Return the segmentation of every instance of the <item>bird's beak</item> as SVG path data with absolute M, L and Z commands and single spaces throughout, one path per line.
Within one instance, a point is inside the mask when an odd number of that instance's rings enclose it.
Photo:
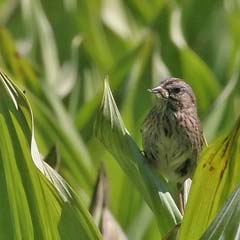
M 150 93 L 154 93 L 157 97 L 166 98 L 170 97 L 169 96 L 169 95 L 168 91 L 160 86 L 158 86 L 152 89 L 148 89 L 148 90 Z

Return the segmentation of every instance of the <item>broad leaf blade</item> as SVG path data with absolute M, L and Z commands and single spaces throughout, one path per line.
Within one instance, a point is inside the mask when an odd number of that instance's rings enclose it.
M 105 90 L 102 105 L 96 122 L 95 131 L 97 137 L 106 147 L 118 161 L 120 165 L 136 186 L 156 216 L 159 224 L 160 231 L 162 235 L 166 234 L 173 226 L 181 220 L 181 216 L 170 194 L 169 194 L 167 186 L 165 182 L 157 176 L 155 176 L 149 167 L 145 162 L 144 158 L 136 144 L 131 137 L 125 127 L 112 95 L 112 94 L 107 81 L 105 81 Z
M 240 210 L 239 206 L 240 198 L 240 186 L 238 186 L 238 187 L 230 197 L 218 215 L 201 238 L 201 240 L 209 240 L 228 239 L 240 239 Z
M 206 63 L 193 51 L 189 48 L 188 47 L 184 47 L 180 49 L 181 62 L 182 64 L 183 78 L 186 79 L 190 83 L 194 90 L 199 100 L 199 108 L 200 112 L 203 112 L 207 110 L 209 106 L 216 97 L 219 92 L 219 84 L 213 73 L 208 67 Z M 188 67 L 191 66 L 191 68 Z
M 0 129 L 1 133 L 0 144 L 0 170 L 1 174 L 0 179 L 0 208 L 3 212 L 0 215 L 0 239 L 59 239 L 60 235 L 63 240 L 62 234 L 68 235 L 72 229 L 81 229 L 86 239 L 102 239 L 89 214 L 81 201 L 74 193 L 62 177 L 41 159 L 34 137 L 34 133 L 33 118 L 30 106 L 25 96 L 7 77 L 4 73 L 0 72 Z M 58 230 L 58 225 L 60 221 L 66 215 L 65 219 L 68 223 L 73 222 L 78 223 L 70 229 L 60 224 Z M 67 210 L 64 209 L 67 205 Z M 61 234 L 59 235 L 59 228 Z
M 240 179 L 240 175 L 239 171 L 240 165 L 239 159 L 240 153 L 240 141 L 239 137 L 240 131 L 240 119 L 239 119 L 234 129 L 227 137 L 219 139 L 208 147 L 204 152 L 195 173 L 187 207 L 180 233 L 180 239 L 199 239 L 200 237 L 212 221 L 216 216 L 226 200 L 239 183 Z
M 1 180 L 0 185 L 1 193 L 0 208 L 5 210 L 4 214 L 0 214 L 0 220 L 1 236 L 10 239 L 33 239 L 35 235 L 42 239 L 51 238 L 57 238 L 58 234 L 57 229 L 53 227 L 54 223 L 56 226 L 60 216 L 59 215 L 61 200 L 55 190 L 43 177 L 35 166 L 31 155 L 32 125 L 31 112 L 24 95 L 18 90 L 14 86 L 2 72 L 0 78 L 0 90 L 1 94 L 0 103 L 0 129 L 1 133 L 0 146 L 0 162 Z M 49 212 L 49 206 L 55 206 Z

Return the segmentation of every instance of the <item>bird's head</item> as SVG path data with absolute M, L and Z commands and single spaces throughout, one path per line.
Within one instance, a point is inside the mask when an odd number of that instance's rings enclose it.
M 148 91 L 156 95 L 157 100 L 157 104 L 159 104 L 162 106 L 169 107 L 171 110 L 176 111 L 183 109 L 186 109 L 195 107 L 196 101 L 195 96 L 192 89 L 187 83 L 180 79 L 171 77 L 162 81 L 159 86 L 152 88 L 154 89 L 149 89 Z

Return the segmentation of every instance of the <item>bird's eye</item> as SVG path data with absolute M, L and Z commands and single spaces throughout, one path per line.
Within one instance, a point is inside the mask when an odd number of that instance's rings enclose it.
M 174 88 L 170 91 L 174 94 L 178 94 L 181 90 L 181 88 L 177 87 Z

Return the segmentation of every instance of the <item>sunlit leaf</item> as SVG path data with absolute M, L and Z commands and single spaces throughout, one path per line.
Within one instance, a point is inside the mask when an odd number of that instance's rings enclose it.
M 32 239 L 36 238 L 43 239 L 58 239 L 63 232 L 67 235 L 69 228 L 59 226 L 60 233 L 58 227 L 59 221 L 62 221 L 64 213 L 68 215 L 64 220 L 74 221 L 78 224 L 71 229 L 82 229 L 87 239 L 101 239 L 100 234 L 93 223 L 87 210 L 63 178 L 53 169 L 42 160 L 35 141 L 34 134 L 33 118 L 30 106 L 25 96 L 11 81 L 4 73 L 0 72 L 0 90 L 1 94 L 0 101 L 0 127 L 2 135 L 0 139 L 0 160 L 1 176 L 0 181 L 1 191 L 0 208 L 3 212 L 0 216 L 1 239 Z M 66 206 L 69 210 L 64 210 Z
M 211 224 L 207 230 L 203 235 L 200 240 L 209 240 L 228 239 L 239 239 L 240 237 L 240 224 L 239 226 L 240 218 L 240 210 L 239 206 L 240 198 L 240 188 L 238 185 L 238 187 L 230 197 L 226 203 L 225 203 L 223 208 Z
M 199 163 L 195 173 L 189 198 L 180 233 L 180 239 L 198 239 L 203 233 L 218 213 L 226 200 L 239 183 L 240 181 L 240 175 L 239 171 L 240 165 L 239 159 L 240 153 L 240 117 L 234 128 L 228 136 L 222 137 L 206 148 Z
M 130 165 L 136 166 L 138 174 L 133 171 L 121 169 L 116 161 L 92 135 L 92 125 L 96 118 L 102 95 L 102 77 L 109 74 L 111 87 L 125 123 L 141 150 L 141 134 L 139 130 L 145 114 L 151 105 L 150 97 L 146 90 L 151 85 L 156 86 L 163 77 L 172 76 L 183 78 L 192 86 L 197 97 L 198 108 L 208 140 L 224 135 L 231 129 L 239 114 L 240 98 L 240 81 L 236 74 L 233 82 L 233 67 L 238 72 L 239 68 L 235 63 L 238 55 L 240 34 L 239 25 L 240 17 L 239 2 L 235 0 L 201 0 L 168 1 L 158 0 L 89 0 L 85 1 L 71 0 L 33 0 L 29 1 L 3 0 L 0 3 L 0 66 L 24 91 L 31 104 L 35 121 L 35 138 L 27 145 L 32 147 L 31 158 L 58 188 L 59 193 L 37 169 L 38 174 L 51 190 L 46 190 L 44 182 L 40 190 L 46 192 L 43 201 L 47 202 L 49 216 L 55 216 L 50 209 L 56 207 L 61 218 L 57 238 L 68 239 L 87 239 L 91 235 L 94 240 L 99 237 L 84 204 L 89 205 L 99 164 L 104 161 L 109 179 L 111 197 L 109 203 L 112 215 L 117 219 L 130 239 L 159 239 L 165 233 L 174 233 L 175 221 L 159 233 L 156 222 L 165 221 L 165 214 L 160 214 L 162 208 L 151 203 L 159 201 L 159 196 L 153 191 L 151 181 L 138 180 L 144 171 L 138 164 L 132 164 L 131 151 L 121 155 L 114 150 L 119 138 L 113 140 L 110 146 L 115 158 L 126 158 Z M 58 146 L 61 159 L 58 171 L 67 181 L 41 161 L 42 156 L 46 156 L 54 145 Z M 48 220 L 43 227 L 37 223 L 31 224 L 32 213 L 29 220 L 26 216 L 26 225 L 32 233 L 36 225 L 48 233 L 51 226 L 55 230 L 56 224 Z M 18 141 L 15 135 L 13 141 L 6 140 L 6 131 L 0 129 L 3 136 L 0 147 L 7 151 L 7 147 L 14 143 L 13 150 L 17 152 Z M 124 146 L 135 149 L 136 145 L 128 134 L 124 134 Z M 78 199 L 72 200 L 75 194 L 69 190 L 68 183 L 80 196 L 84 203 L 77 205 Z M 29 194 L 25 199 L 21 197 L 21 208 L 30 205 Z M 6 117 L 6 123 L 10 130 L 17 129 L 10 119 Z M 1 214 L 8 216 L 9 205 L 4 205 Z M 47 155 L 55 167 L 56 154 Z M 9 229 L 10 216 L 1 229 Z M 147 200 L 155 215 L 146 206 L 142 196 Z M 16 187 L 21 183 L 15 171 Z M 10 230 L 8 238 L 16 238 L 14 232 Z M 59 204 L 52 200 L 52 191 L 57 198 Z M 31 184 L 25 189 L 28 194 L 32 191 Z M 105 143 L 111 138 L 111 134 L 106 133 Z M 0 202 L 8 197 L 1 193 Z M 109 124 L 103 132 L 109 132 L 111 128 Z M 42 198 L 35 206 L 42 207 Z M 24 131 L 25 135 L 31 136 L 31 131 Z M 160 180 L 154 177 L 157 187 Z M 141 158 L 139 150 L 133 151 Z M 113 127 L 113 139 L 117 135 Z M 138 181 L 140 192 L 135 188 Z M 15 194 L 17 199 L 23 194 Z M 29 235 L 30 240 L 37 236 Z M 63 204 L 62 197 L 68 201 Z M 128 171 L 130 178 L 124 174 Z M 27 215 L 23 209 L 20 213 Z M 16 160 L 21 163 L 20 156 Z M 56 238 L 48 235 L 48 239 Z M 22 239 L 29 238 L 23 235 Z M 32 154 L 37 158 L 32 159 Z M 50 200 L 45 200 L 49 196 Z M 79 217 L 83 213 L 83 218 Z

